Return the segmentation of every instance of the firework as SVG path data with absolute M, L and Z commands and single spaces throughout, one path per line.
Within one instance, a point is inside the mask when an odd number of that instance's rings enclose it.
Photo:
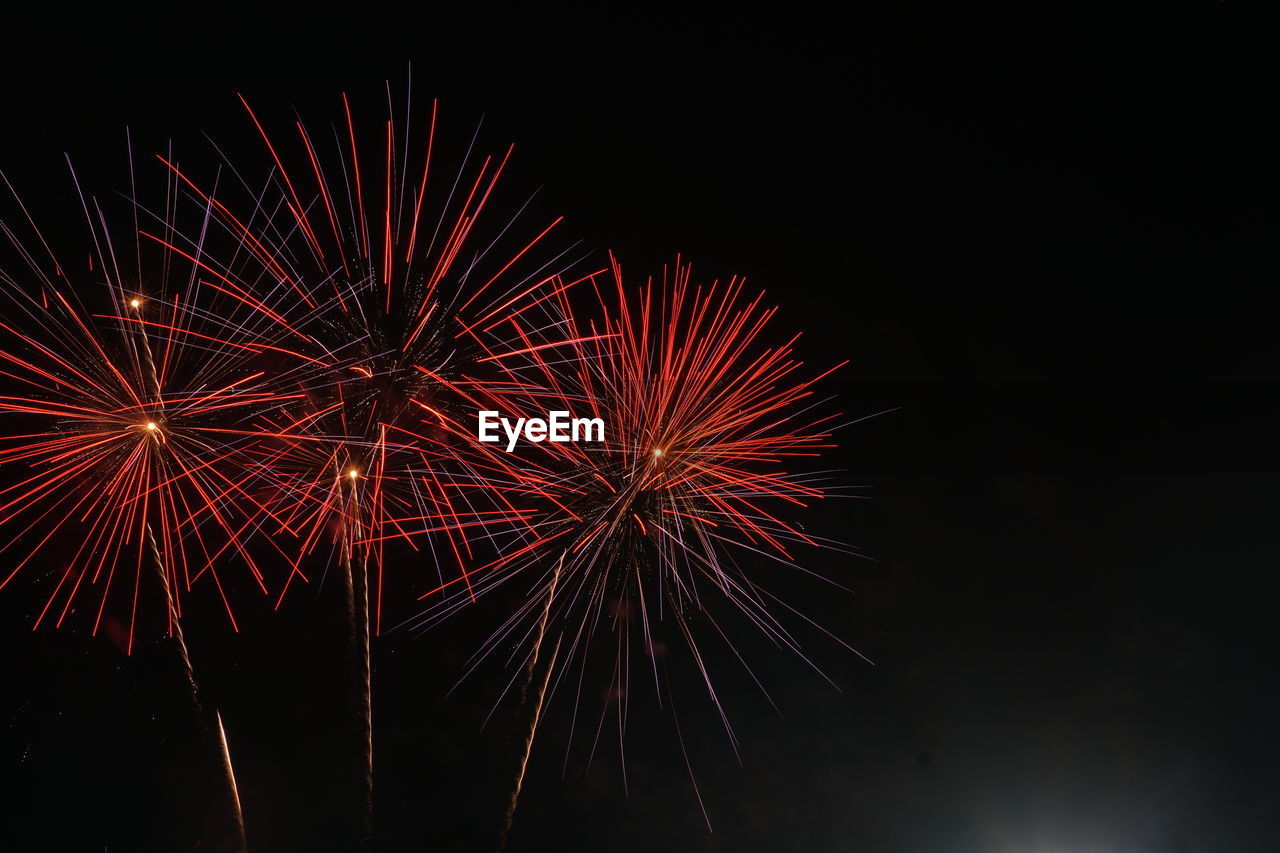
M 545 248 L 560 218 L 525 229 L 522 217 L 529 198 L 493 208 L 513 148 L 482 157 L 472 143 L 438 176 L 437 106 L 433 101 L 420 128 L 410 120 L 415 111 L 376 122 L 374 134 L 362 133 L 345 94 L 339 122 L 325 145 L 299 120 L 282 141 L 270 132 L 242 97 L 244 107 L 264 146 L 270 168 L 266 182 L 251 185 L 244 165 L 227 160 L 231 189 L 207 190 L 176 166 L 170 165 L 185 192 L 210 207 L 210 228 L 197 237 L 143 234 L 199 267 L 212 314 L 278 356 L 274 380 L 297 398 L 245 432 L 272 440 L 255 447 L 253 469 L 274 482 L 266 507 L 285 512 L 285 526 L 304 531 L 301 553 L 311 552 L 324 531 L 347 528 L 348 543 L 367 545 L 374 568 L 373 632 L 380 630 L 384 584 L 381 542 L 391 536 L 414 549 L 413 535 L 429 530 L 451 534 L 477 521 L 477 513 L 456 504 L 438 476 L 450 453 L 440 434 L 420 436 L 422 407 L 458 410 L 469 406 L 468 371 L 486 363 L 497 367 L 524 347 L 503 325 L 569 287 L 557 276 L 575 262 L 566 250 Z M 464 554 L 467 537 L 445 535 L 448 568 Z M 568 350 L 578 342 L 565 337 L 544 344 Z
M 61 562 L 34 625 L 60 625 L 86 611 L 92 632 L 98 633 L 113 599 L 127 611 L 125 649 L 132 652 L 144 573 L 158 570 L 167 602 L 168 633 L 174 633 L 186 593 L 204 578 L 216 589 L 233 628 L 236 624 L 224 576 L 225 564 L 238 559 L 261 592 L 268 590 L 264 573 L 246 545 L 262 516 L 233 459 L 252 439 L 226 436 L 224 425 L 254 419 L 289 399 L 251 359 L 262 351 L 240 338 L 224 336 L 192 299 L 197 280 L 165 251 L 150 258 L 134 238 L 134 222 L 113 230 L 97 199 L 81 196 L 93 248 L 80 264 L 61 264 L 39 231 L 34 232 L 45 257 L 26 250 L 16 227 L 0 221 L 0 227 L 26 265 L 22 271 L 0 272 L 6 307 L 0 326 L 0 360 L 8 389 L 0 398 L 8 429 L 0 437 L 0 463 L 15 473 L 0 495 L 0 524 L 9 534 L 0 551 L 15 560 L 0 588 L 26 572 L 44 575 Z
M 692 285 L 690 267 L 677 262 L 659 284 L 651 280 L 635 295 L 625 287 L 616 261 L 608 284 L 592 276 L 595 312 L 575 311 L 568 294 L 556 295 L 557 334 L 578 341 L 571 354 L 539 348 L 541 332 L 521 316 L 505 321 L 524 342 L 525 359 L 504 362 L 506 381 L 486 384 L 487 406 L 514 419 L 559 410 L 604 421 L 605 442 L 525 442 L 516 468 L 501 447 L 470 443 L 490 488 L 534 510 L 506 526 L 493 559 L 427 593 L 431 607 L 416 624 L 428 626 L 482 595 L 523 578 L 529 591 L 522 604 L 476 652 L 469 669 L 500 649 L 511 649 L 522 696 L 534 686 L 532 719 L 507 817 L 508 827 L 544 704 L 562 683 L 575 681 L 575 727 L 593 647 L 610 645 L 602 666 L 611 673 L 591 751 L 612 709 L 620 735 L 625 726 L 632 660 L 644 661 L 660 699 L 663 695 L 662 650 L 678 640 L 689 651 L 736 751 L 732 727 L 717 694 L 703 647 L 709 633 L 738 655 L 719 609 L 726 604 L 775 642 L 809 661 L 783 616 L 811 622 L 771 589 L 758 563 L 765 558 L 799 573 L 798 548 L 839 545 L 810 535 L 786 517 L 831 491 L 812 461 L 830 446 L 835 419 L 814 396 L 814 386 L 832 370 L 810 375 L 793 353 L 794 337 L 770 348 L 763 343 L 776 310 L 763 307 L 762 296 L 748 297 L 741 279 L 702 287 Z M 457 434 L 474 434 L 473 426 L 430 413 L 428 418 Z
M 130 655 L 138 635 L 140 599 L 162 593 L 168 635 L 175 641 L 190 700 L 207 738 L 216 740 L 234 826 L 232 844 L 244 849 L 244 826 L 221 714 L 203 707 L 182 627 L 184 599 L 201 580 L 216 589 L 232 628 L 238 630 L 224 573 L 228 563 L 240 562 L 258 592 L 267 593 L 267 580 L 247 544 L 270 511 L 254 499 L 237 456 L 254 445 L 254 437 L 226 426 L 251 422 L 290 400 L 255 363 L 265 351 L 197 306 L 197 269 L 167 251 L 137 240 L 140 219 L 155 221 L 163 232 L 172 229 L 180 216 L 171 184 L 162 210 L 152 213 L 134 202 L 128 218 L 109 217 L 97 198 L 77 191 L 90 238 L 82 263 L 62 263 L 8 181 L 2 176 L 21 216 L 0 226 L 20 263 L 0 273 L 5 306 L 0 324 L 0 362 L 5 386 L 0 401 L 7 428 L 0 438 L 0 464 L 9 472 L 0 497 L 0 526 L 9 534 L 0 549 L 14 561 L 0 588 L 27 574 L 47 590 L 33 626 L 87 621 L 93 634 L 120 623 L 112 611 L 126 613 L 123 630 L 111 633 Z
M 422 422 L 423 410 L 460 412 L 473 398 L 471 369 L 500 373 L 500 364 L 525 349 L 506 322 L 533 309 L 544 319 L 549 298 L 570 285 L 558 276 L 576 262 L 567 249 L 550 250 L 560 218 L 525 228 L 526 198 L 507 200 L 499 186 L 513 149 L 480 156 L 475 139 L 450 161 L 441 152 L 435 102 L 420 116 L 408 102 L 403 114 L 364 124 L 344 94 L 339 121 L 323 136 L 297 121 L 280 136 L 241 99 L 262 148 L 264 178 L 251 178 L 243 160 L 226 157 L 223 172 L 207 186 L 176 165 L 168 164 L 183 193 L 209 209 L 210 220 L 198 236 L 179 233 L 142 235 L 197 266 L 210 313 L 272 355 L 274 383 L 295 399 L 230 432 L 254 441 L 243 453 L 262 510 L 284 534 L 290 567 L 276 605 L 305 573 L 310 554 L 334 554 L 347 596 L 365 764 L 365 830 L 367 834 L 372 784 L 372 673 L 369 642 L 383 626 L 388 546 L 415 555 L 398 563 L 429 574 L 432 585 L 467 569 L 477 531 L 519 519 L 522 511 L 504 502 L 474 505 L 468 493 L 492 494 L 462 485 L 470 475 L 450 434 Z M 546 347 L 569 349 L 582 343 L 540 328 Z
M 429 577 L 422 627 L 515 580 L 528 584 L 525 600 L 477 651 L 472 666 L 507 647 L 531 718 L 506 819 L 509 828 L 540 720 L 552 695 L 576 673 L 575 729 L 586 672 L 601 661 L 610 674 L 591 751 L 613 711 L 621 747 L 634 660 L 645 660 L 659 698 L 669 691 L 660 660 L 672 641 L 687 647 L 736 751 L 737 744 L 702 650 L 709 634 L 739 658 L 721 608 L 744 617 L 768 638 L 809 661 L 787 623 L 808 620 L 769 587 L 762 558 L 799 572 L 798 548 L 836 545 L 806 532 L 788 517 L 830 490 L 811 462 L 830 446 L 835 419 L 813 395 L 818 381 L 793 354 L 794 338 L 765 346 L 774 313 L 738 279 L 699 288 L 681 263 L 632 294 L 618 268 L 570 275 L 579 259 L 550 247 L 560 219 L 526 228 L 527 199 L 510 202 L 498 187 L 512 152 L 478 156 L 474 139 L 438 178 L 437 105 L 415 126 L 412 105 L 362 133 L 346 96 L 330 139 L 297 122 L 281 138 L 241 99 L 264 149 L 261 171 L 225 156 L 216 176 L 199 180 L 166 154 L 166 207 L 154 214 L 134 203 L 132 227 L 116 235 L 95 199 L 82 201 L 94 246 L 85 263 L 69 266 L 26 250 L 13 227 L 0 223 L 28 270 L 0 278 L 17 319 L 0 324 L 0 360 L 14 389 L 0 398 L 0 411 L 32 424 L 0 438 L 0 464 L 30 469 L 0 494 L 0 520 L 21 560 L 0 586 L 47 558 L 45 545 L 74 529 L 79 548 L 55 574 L 37 624 L 74 618 L 76 602 L 93 593 L 95 633 L 111 600 L 128 596 L 128 650 L 132 650 L 144 572 L 155 569 L 166 597 L 170 634 L 180 639 L 183 596 L 207 576 L 235 625 L 223 575 L 237 561 L 279 607 L 317 553 L 336 558 L 346 597 L 362 743 L 364 833 L 370 832 L 373 763 L 371 638 L 382 629 L 389 547 L 417 557 L 394 563 Z M 476 417 L 486 409 L 525 419 L 560 410 L 608 424 L 603 442 L 535 442 L 514 453 L 476 440 Z M 284 556 L 282 577 L 272 590 L 251 546 L 257 539 Z M 234 787 L 224 736 L 219 747 Z

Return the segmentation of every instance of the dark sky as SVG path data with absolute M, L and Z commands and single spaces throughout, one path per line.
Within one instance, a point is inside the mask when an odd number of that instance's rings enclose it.
M 806 330 L 800 349 L 815 364 L 852 360 L 829 385 L 851 415 L 898 410 L 846 430 L 834 461 L 870 500 L 827 502 L 810 526 L 859 545 L 876 563 L 815 554 L 813 566 L 848 583 L 851 596 L 798 585 L 794 599 L 875 661 L 874 668 L 816 634 L 805 643 L 839 690 L 765 643 L 745 643 L 785 716 L 780 719 L 745 680 L 728 677 L 725 694 L 742 746 L 741 767 L 695 689 L 681 693 L 683 730 L 715 833 L 704 827 L 669 719 L 637 699 L 624 795 L 615 747 L 562 775 L 565 706 L 554 707 L 511 834 L 511 851 L 1176 851 L 1272 849 L 1277 831 L 1275 607 L 1277 453 L 1276 283 L 1280 180 L 1274 29 L 1235 3 L 1203 2 L 1127 16 L 1104 8 L 1047 11 L 907 7 L 829 20 L 781 6 L 774 12 L 596 14 L 398 18 L 390 10 L 358 7 L 304 22 L 221 17 L 174 6 L 153 38 L 119 17 L 93 32 L 6 27 L 0 166 L 46 212 L 69 198 L 61 151 L 109 182 L 120 178 L 125 125 L 146 145 L 247 137 L 236 90 L 284 114 L 291 103 L 328 117 L 340 89 L 374 100 L 407 76 L 469 129 L 482 112 L 491 138 L 518 140 L 516 181 L 535 187 L 589 248 L 612 249 L 638 274 L 681 252 L 709 277 L 742 272 L 781 306 L 779 323 Z M 180 705 L 161 685 L 174 664 L 159 644 L 126 661 L 107 640 L 29 629 L 32 590 L 4 590 L 0 684 L 0 849 L 189 851 L 207 830 L 207 784 Z M 223 709 L 254 851 L 342 850 L 346 765 L 331 758 L 345 731 L 333 701 L 332 592 L 301 595 L 282 616 L 250 611 L 234 637 L 214 612 L 193 614 L 188 630 L 208 701 Z M 492 850 L 499 821 L 510 732 L 479 724 L 502 683 L 494 670 L 445 695 L 491 612 L 421 637 L 395 633 L 377 642 L 377 850 Z

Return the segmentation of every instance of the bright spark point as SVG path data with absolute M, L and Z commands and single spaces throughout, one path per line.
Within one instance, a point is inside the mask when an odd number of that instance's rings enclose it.
M 660 448 L 654 448 L 652 452 L 655 458 L 663 456 L 663 450 Z
M 135 298 L 130 301 L 130 306 L 136 309 L 140 307 L 141 303 L 140 299 Z
M 153 431 L 157 429 L 157 424 L 154 422 L 149 422 L 145 425 L 148 430 Z
M 354 469 L 349 471 L 349 477 L 354 480 L 358 477 L 358 471 Z

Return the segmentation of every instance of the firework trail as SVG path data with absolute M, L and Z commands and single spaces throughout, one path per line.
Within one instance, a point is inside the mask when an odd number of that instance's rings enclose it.
M 246 850 L 247 846 L 243 813 L 238 788 L 236 781 L 225 730 L 220 712 L 215 711 L 215 720 L 217 725 L 218 737 L 222 766 L 230 787 L 230 793 L 234 809 L 237 836 L 234 840 L 240 850 Z
M 809 470 L 812 460 L 829 446 L 838 415 L 825 414 L 813 387 L 833 369 L 811 376 L 792 352 L 795 337 L 770 347 L 763 342 L 776 309 L 763 308 L 763 296 L 748 297 L 741 279 L 695 287 L 689 266 L 677 262 L 658 284 L 651 280 L 636 294 L 626 288 L 616 261 L 607 284 L 592 276 L 593 311 L 576 310 L 564 293 L 555 296 L 558 334 L 577 341 L 573 353 L 548 353 L 537 346 L 542 332 L 522 316 L 508 321 L 525 342 L 526 359 L 505 362 L 506 382 L 489 383 L 487 407 L 513 419 L 559 410 L 606 422 L 605 441 L 525 444 L 513 477 L 504 480 L 503 449 L 471 442 L 476 468 L 489 464 L 488 488 L 521 497 L 535 512 L 520 516 L 500 537 L 492 559 L 423 596 L 436 600 L 415 624 L 425 628 L 520 577 L 530 585 L 524 601 L 475 653 L 466 673 L 501 648 L 513 648 L 507 663 L 522 660 L 525 690 L 545 644 L 553 643 L 552 664 L 535 698 L 536 709 L 506 817 L 512 815 L 544 703 L 562 685 L 575 693 L 572 731 L 577 729 L 589 672 L 611 672 L 590 751 L 594 753 L 610 711 L 614 712 L 625 781 L 624 739 L 633 658 L 647 659 L 655 692 L 663 703 L 662 659 L 673 638 L 688 649 L 734 749 L 738 742 L 714 686 L 701 632 L 718 638 L 769 698 L 733 642 L 724 607 L 815 668 L 785 622 L 797 620 L 835 638 L 775 593 L 757 563 L 768 562 L 827 581 L 795 562 L 798 547 L 843 547 L 810 534 L 783 517 L 832 492 L 824 471 Z M 599 663 L 587 652 L 613 633 L 613 653 Z M 470 430 L 441 416 L 437 423 L 462 435 Z
M 367 839 L 372 833 L 373 748 L 372 703 L 372 680 L 368 568 L 368 549 L 356 546 L 364 534 L 360 527 L 360 514 L 351 513 L 349 523 L 343 525 L 342 560 L 349 623 L 352 627 L 352 656 L 356 663 L 356 678 L 359 683 L 358 696 L 359 715 L 363 725 L 364 767 L 363 799 L 361 805 L 366 821 L 363 831 Z M 350 477 L 352 498 L 350 503 L 357 504 L 358 477 Z
M 521 752 L 516 779 L 509 797 L 499 838 L 498 851 L 505 849 L 514 817 L 545 701 L 547 688 L 559 653 L 561 637 L 557 636 L 553 649 L 544 668 L 528 729 Z M 527 700 L 527 690 L 534 677 L 550 614 L 550 606 L 563 569 L 564 557 L 563 553 L 559 560 L 549 588 L 533 647 L 522 684 L 519 705 L 525 707 Z
M 512 334 L 509 321 L 526 313 L 538 317 L 539 348 L 570 350 L 584 342 L 558 333 L 547 311 L 557 295 L 588 279 L 560 277 L 579 261 L 566 249 L 549 249 L 561 219 L 526 229 L 528 198 L 506 199 L 499 184 L 513 150 L 481 156 L 476 137 L 451 161 L 443 155 L 435 101 L 420 116 L 408 98 L 399 116 L 388 91 L 387 115 L 367 128 L 343 94 L 340 116 L 328 135 L 316 134 L 299 119 L 280 136 L 240 97 L 264 151 L 260 178 L 239 158 L 225 157 L 218 193 L 175 165 L 169 164 L 183 191 L 212 211 L 200 250 L 190 234 L 147 235 L 200 268 L 214 314 L 296 367 L 280 383 L 297 397 L 242 431 L 262 439 L 246 450 L 259 501 L 284 530 L 298 533 L 277 607 L 295 579 L 307 580 L 303 562 L 329 542 L 342 574 L 357 672 L 352 680 L 362 728 L 365 844 L 372 819 L 372 638 L 382 630 L 389 546 L 409 554 L 434 575 L 424 587 L 454 576 L 476 558 L 473 544 L 491 525 L 505 528 L 522 517 L 523 511 L 471 482 L 479 473 L 460 460 L 460 438 L 423 421 L 423 411 L 454 413 L 471 408 L 486 374 L 502 375 L 502 361 L 524 356 L 523 336 Z M 440 160 L 454 164 L 440 174 Z
M 164 562 L 152 530 L 148 525 L 147 536 L 157 574 L 163 586 L 170 613 L 169 617 L 183 670 L 183 674 L 197 719 L 204 720 L 205 712 L 179 615 L 176 611 L 176 601 L 169 586 L 168 577 L 163 570 Z M 234 819 L 234 835 L 231 840 L 235 850 L 247 851 L 247 843 L 244 817 L 224 727 L 220 712 L 214 709 L 214 718 L 217 727 L 218 749 L 221 769 L 226 780 L 230 806 Z

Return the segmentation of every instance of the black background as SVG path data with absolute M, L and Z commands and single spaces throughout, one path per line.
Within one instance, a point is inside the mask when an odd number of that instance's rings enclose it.
M 693 690 L 681 720 L 714 832 L 705 827 L 667 717 L 639 709 L 632 725 L 625 796 L 615 746 L 561 778 L 563 728 L 553 722 L 530 770 L 510 850 L 1192 851 L 1270 849 L 1276 830 L 1274 515 L 1277 507 L 1275 313 L 1278 154 L 1273 29 L 1232 3 L 1196 3 L 1136 15 L 1104 8 L 1042 11 L 903 7 L 830 19 L 784 6 L 772 12 L 506 13 L 487 7 L 471 18 L 369 7 L 279 22 L 178 6 L 156 19 L 6 28 L 0 166 L 43 213 L 71 199 L 61 152 L 109 185 L 123 170 L 123 127 L 157 151 L 169 135 L 195 149 L 202 133 L 249 139 L 236 90 L 286 116 L 290 103 L 332 116 L 339 90 L 379 103 L 383 81 L 407 78 L 468 130 L 483 112 L 490 139 L 518 141 L 516 181 L 535 188 L 587 247 L 612 248 L 637 276 L 682 252 L 706 277 L 743 273 L 782 307 L 779 324 L 806 330 L 800 349 L 816 365 L 852 360 L 828 385 L 851 416 L 902 408 L 846 430 L 835 461 L 870 500 L 825 503 L 810 526 L 857 544 L 878 563 L 816 554 L 810 562 L 855 589 L 849 597 L 799 586 L 792 597 L 874 660 L 874 668 L 817 636 L 807 645 L 839 690 L 776 650 L 745 643 L 786 717 L 780 720 L 744 678 L 723 688 L 742 744 L 742 766 Z M 64 850 L 190 850 L 204 836 L 209 783 L 163 678 L 172 650 L 157 643 L 127 661 L 107 640 L 28 628 L 36 592 L 16 585 L 4 591 L 0 848 Z M 245 631 L 232 637 L 209 600 L 187 627 L 206 694 L 224 713 L 254 851 L 341 849 L 345 765 L 331 757 L 343 729 L 326 705 L 334 656 L 330 591 L 303 594 L 278 618 L 248 607 Z M 479 725 L 500 684 L 492 670 L 444 695 L 492 612 L 422 637 L 392 633 L 376 646 L 377 849 L 492 850 L 499 822 L 509 734 Z

